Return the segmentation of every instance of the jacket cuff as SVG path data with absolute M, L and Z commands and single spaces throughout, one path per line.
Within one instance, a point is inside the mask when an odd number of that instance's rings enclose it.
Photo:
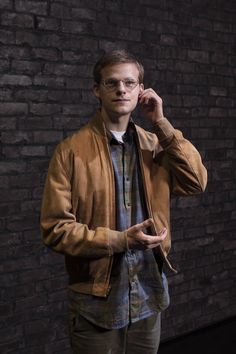
M 126 231 L 121 232 L 117 231 L 109 230 L 109 243 L 110 255 L 112 255 L 115 253 L 119 253 L 127 251 L 128 247 Z
M 173 136 L 175 129 L 167 119 L 168 118 L 163 118 L 154 124 L 154 132 L 157 136 L 160 142 L 160 143 L 165 140 L 168 139 L 169 139 Z

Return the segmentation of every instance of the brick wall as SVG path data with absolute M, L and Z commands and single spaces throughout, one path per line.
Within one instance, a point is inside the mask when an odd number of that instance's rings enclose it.
M 119 47 L 126 48 L 140 57 L 146 67 L 146 84 L 157 90 L 164 99 L 166 116 L 198 147 L 208 168 L 209 180 L 207 191 L 202 196 L 172 199 L 172 222 L 173 242 L 171 259 L 179 270 L 178 275 L 169 275 L 171 306 L 163 315 L 163 339 L 167 339 L 228 318 L 236 313 L 235 283 L 236 253 L 235 233 L 236 225 L 236 141 L 235 107 L 236 89 L 235 79 L 236 69 L 236 5 L 234 1 L 160 0 L 128 0 L 124 1 L 92 0 L 0 0 L 0 126 L 1 130 L 0 197 L 0 256 L 1 262 L 0 287 L 0 353 L 19 354 L 69 354 L 69 346 L 66 317 L 66 287 L 67 279 L 64 268 L 63 257 L 48 250 L 41 244 L 39 228 L 39 215 L 43 185 L 50 157 L 55 146 L 61 139 L 80 127 L 90 118 L 97 104 L 91 92 L 92 83 L 91 70 L 98 57 L 106 50 Z

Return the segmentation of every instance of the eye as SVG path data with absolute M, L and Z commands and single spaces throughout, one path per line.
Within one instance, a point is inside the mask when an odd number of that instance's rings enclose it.
M 131 80 L 125 80 L 125 86 L 131 88 L 135 86 L 136 82 L 137 81 Z
M 113 88 L 117 86 L 117 80 L 111 79 L 106 80 L 104 82 L 106 87 L 111 88 Z

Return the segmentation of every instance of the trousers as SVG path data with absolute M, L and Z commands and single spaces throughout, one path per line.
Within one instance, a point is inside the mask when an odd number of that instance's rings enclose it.
M 161 325 L 161 315 L 159 313 L 145 319 L 132 323 L 125 327 L 120 329 L 104 329 L 92 323 L 79 314 L 76 315 L 70 314 L 70 322 L 69 327 L 72 350 L 73 354 L 157 354 L 160 341 Z

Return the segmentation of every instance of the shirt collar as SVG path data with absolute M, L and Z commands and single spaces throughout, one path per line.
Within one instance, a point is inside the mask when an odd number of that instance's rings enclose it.
M 134 123 L 132 119 L 133 118 L 130 118 L 125 134 L 123 135 L 123 139 L 124 143 L 131 143 L 133 142 L 133 138 L 135 129 Z M 106 132 L 109 144 L 120 144 L 122 143 L 118 142 L 114 135 L 110 132 L 110 130 L 106 128 Z

